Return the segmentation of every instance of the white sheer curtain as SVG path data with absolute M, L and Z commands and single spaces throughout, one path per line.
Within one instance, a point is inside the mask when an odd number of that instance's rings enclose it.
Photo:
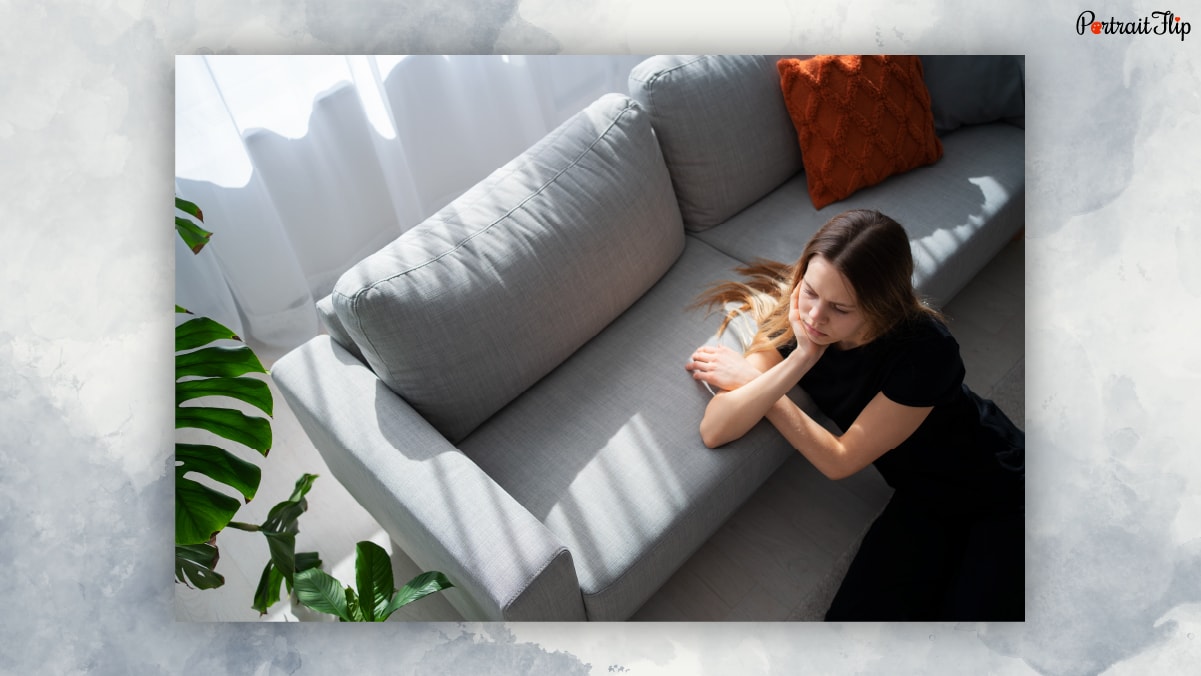
M 313 302 L 329 293 L 339 275 L 355 262 L 416 225 L 606 91 L 626 92 L 628 72 L 643 56 L 181 56 L 176 59 L 176 194 L 200 204 L 214 239 L 198 257 L 176 240 L 176 302 L 221 321 L 257 346 L 278 353 L 300 344 L 319 331 Z

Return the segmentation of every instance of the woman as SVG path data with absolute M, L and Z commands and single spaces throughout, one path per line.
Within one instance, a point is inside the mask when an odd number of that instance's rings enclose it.
M 764 417 L 826 477 L 844 478 L 873 463 L 895 492 L 888 505 L 869 530 L 826 616 L 826 620 L 1023 620 L 1024 571 L 1024 434 L 991 402 L 980 398 L 963 385 L 964 371 L 957 344 L 937 312 L 922 303 L 912 285 L 913 262 L 907 234 L 899 224 L 881 213 L 858 209 L 835 216 L 812 237 L 795 266 L 764 262 L 738 270 L 747 280 L 718 284 L 703 295 L 699 304 L 713 307 L 732 302 L 755 319 L 760 328 L 745 355 L 725 347 L 703 346 L 693 353 L 685 368 L 716 391 L 699 426 L 703 441 L 710 449 L 740 438 Z M 797 382 L 844 432 L 834 435 L 811 418 L 785 395 Z

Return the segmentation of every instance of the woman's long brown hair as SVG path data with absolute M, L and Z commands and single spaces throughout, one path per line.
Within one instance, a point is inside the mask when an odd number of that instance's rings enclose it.
M 722 333 L 738 313 L 748 313 L 759 328 L 748 353 L 780 348 L 795 338 L 788 320 L 790 295 L 803 278 L 813 256 L 822 256 L 843 274 L 853 289 L 868 326 L 868 341 L 885 334 L 903 320 L 924 314 L 943 319 L 940 313 L 923 302 L 912 285 L 913 261 L 908 236 L 903 227 L 888 216 L 872 210 L 852 210 L 836 215 L 813 235 L 797 262 L 792 265 L 761 259 L 734 269 L 743 279 L 720 282 L 706 289 L 693 306 L 713 310 L 723 306 L 727 311 L 718 332 Z

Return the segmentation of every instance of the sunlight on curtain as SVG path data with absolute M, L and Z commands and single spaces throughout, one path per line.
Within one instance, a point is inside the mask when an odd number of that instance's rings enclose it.
M 605 92 L 626 92 L 628 72 L 643 56 L 236 56 L 177 56 L 176 63 L 176 193 L 201 205 L 214 239 L 198 257 L 177 248 L 176 285 L 180 304 L 224 322 L 258 347 L 281 353 L 319 333 L 313 302 L 329 293 L 338 277 L 349 267 L 432 214 Z

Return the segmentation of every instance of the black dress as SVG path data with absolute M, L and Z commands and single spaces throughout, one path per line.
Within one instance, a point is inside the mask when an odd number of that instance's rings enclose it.
M 939 321 L 926 317 L 905 322 L 870 343 L 846 351 L 830 346 L 799 383 L 824 413 L 845 430 L 880 391 L 897 404 L 919 407 L 934 406 L 928 417 L 909 438 L 873 463 L 895 492 L 887 507 L 870 528 L 828 612 L 826 620 L 912 620 L 1021 621 L 1024 616 L 1024 434 L 993 403 L 976 395 L 963 382 L 965 372 L 956 341 Z M 786 356 L 794 346 L 785 346 L 780 352 Z

